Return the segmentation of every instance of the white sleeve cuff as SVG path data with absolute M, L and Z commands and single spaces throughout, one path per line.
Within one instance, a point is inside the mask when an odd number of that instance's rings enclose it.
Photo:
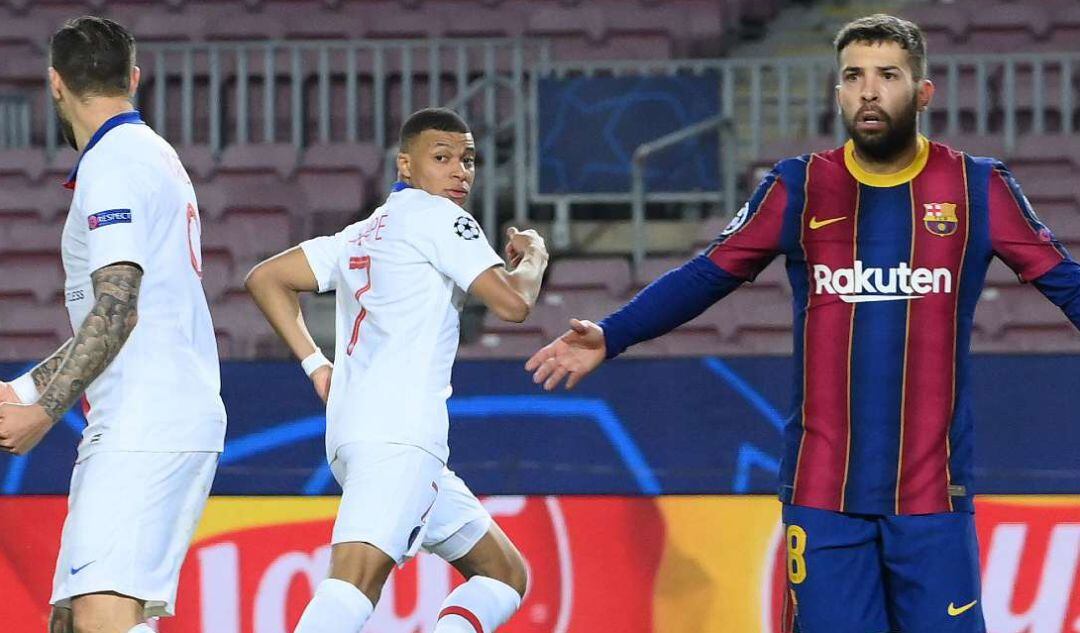
M 23 404 L 31 404 L 36 403 L 40 395 L 30 372 L 27 372 L 10 383 L 10 385 Z

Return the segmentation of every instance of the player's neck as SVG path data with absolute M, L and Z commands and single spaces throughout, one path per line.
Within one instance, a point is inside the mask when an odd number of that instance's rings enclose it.
M 72 126 L 79 151 L 83 151 L 95 133 L 107 121 L 117 115 L 134 109 L 130 100 L 125 97 L 95 97 L 82 104 L 72 118 Z
M 917 134 L 904 149 L 892 158 L 881 160 L 875 160 L 862 153 L 856 144 L 853 154 L 858 165 L 866 172 L 877 175 L 889 175 L 900 171 L 908 167 L 915 160 L 919 150 L 919 138 Z

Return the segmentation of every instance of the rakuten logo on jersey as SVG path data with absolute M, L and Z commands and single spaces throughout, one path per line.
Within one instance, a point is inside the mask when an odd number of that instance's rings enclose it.
M 866 267 L 861 260 L 855 260 L 853 268 L 831 269 L 828 265 L 818 264 L 813 265 L 814 294 L 826 294 L 837 295 L 843 302 L 852 303 L 919 299 L 929 294 L 952 293 L 953 283 L 951 271 L 946 268 L 911 268 L 906 262 L 902 262 L 896 267 L 887 269 Z

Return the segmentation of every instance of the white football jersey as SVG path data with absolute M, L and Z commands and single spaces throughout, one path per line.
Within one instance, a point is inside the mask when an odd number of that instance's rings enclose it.
M 80 459 L 100 450 L 164 452 L 222 451 L 227 416 L 220 395 L 220 374 L 214 330 L 201 281 L 200 223 L 193 186 L 174 149 L 140 120 L 137 111 L 115 116 L 102 126 L 87 145 L 67 184 L 75 190 L 62 237 L 62 258 L 66 276 L 65 301 L 73 330 L 77 332 L 95 303 L 91 273 L 112 263 L 133 262 L 143 269 L 138 305 L 138 323 L 116 357 L 86 390 L 83 407 L 89 421 L 78 450 Z
M 468 288 L 482 272 L 503 262 L 488 243 L 474 217 L 448 199 L 398 184 L 385 203 L 366 220 L 350 225 L 336 235 L 315 238 L 300 244 L 322 292 L 336 289 L 336 329 L 335 364 L 327 411 L 327 456 L 332 462 L 339 446 L 359 440 L 406 444 L 424 449 L 445 462 L 448 457 L 448 419 L 446 401 L 451 393 L 451 370 L 459 341 L 459 316 Z

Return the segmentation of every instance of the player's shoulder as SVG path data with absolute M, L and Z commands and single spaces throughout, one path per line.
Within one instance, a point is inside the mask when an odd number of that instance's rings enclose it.
M 457 232 L 479 233 L 479 226 L 476 220 L 468 211 L 447 198 L 430 194 L 420 189 L 410 188 L 394 193 L 384 207 L 392 222 L 396 220 L 404 220 L 408 235 L 421 235 L 434 236 L 442 233 Z
M 421 189 L 410 187 L 395 192 L 387 202 L 386 207 L 395 213 L 407 213 L 411 216 L 422 217 L 426 215 L 457 216 L 468 212 L 447 198 L 431 194 Z
M 939 140 L 930 141 L 932 158 L 938 161 L 949 162 L 963 162 L 968 170 L 974 169 L 978 171 L 1007 170 L 1005 163 L 996 157 L 978 154 L 978 147 L 974 152 L 964 148 L 958 148 Z
M 115 172 L 121 166 L 128 169 L 151 168 L 159 166 L 170 152 L 175 156 L 175 152 L 168 143 L 147 126 L 143 125 L 121 125 L 103 136 L 89 151 L 84 152 L 79 165 L 80 177 L 89 172 L 104 170 Z
M 810 171 L 810 166 L 814 164 L 815 180 L 832 171 L 838 176 L 846 173 L 843 155 L 843 147 L 819 151 L 810 152 L 781 159 L 774 164 L 767 177 L 778 181 L 788 189 L 795 188 L 801 189 L 805 183 Z

